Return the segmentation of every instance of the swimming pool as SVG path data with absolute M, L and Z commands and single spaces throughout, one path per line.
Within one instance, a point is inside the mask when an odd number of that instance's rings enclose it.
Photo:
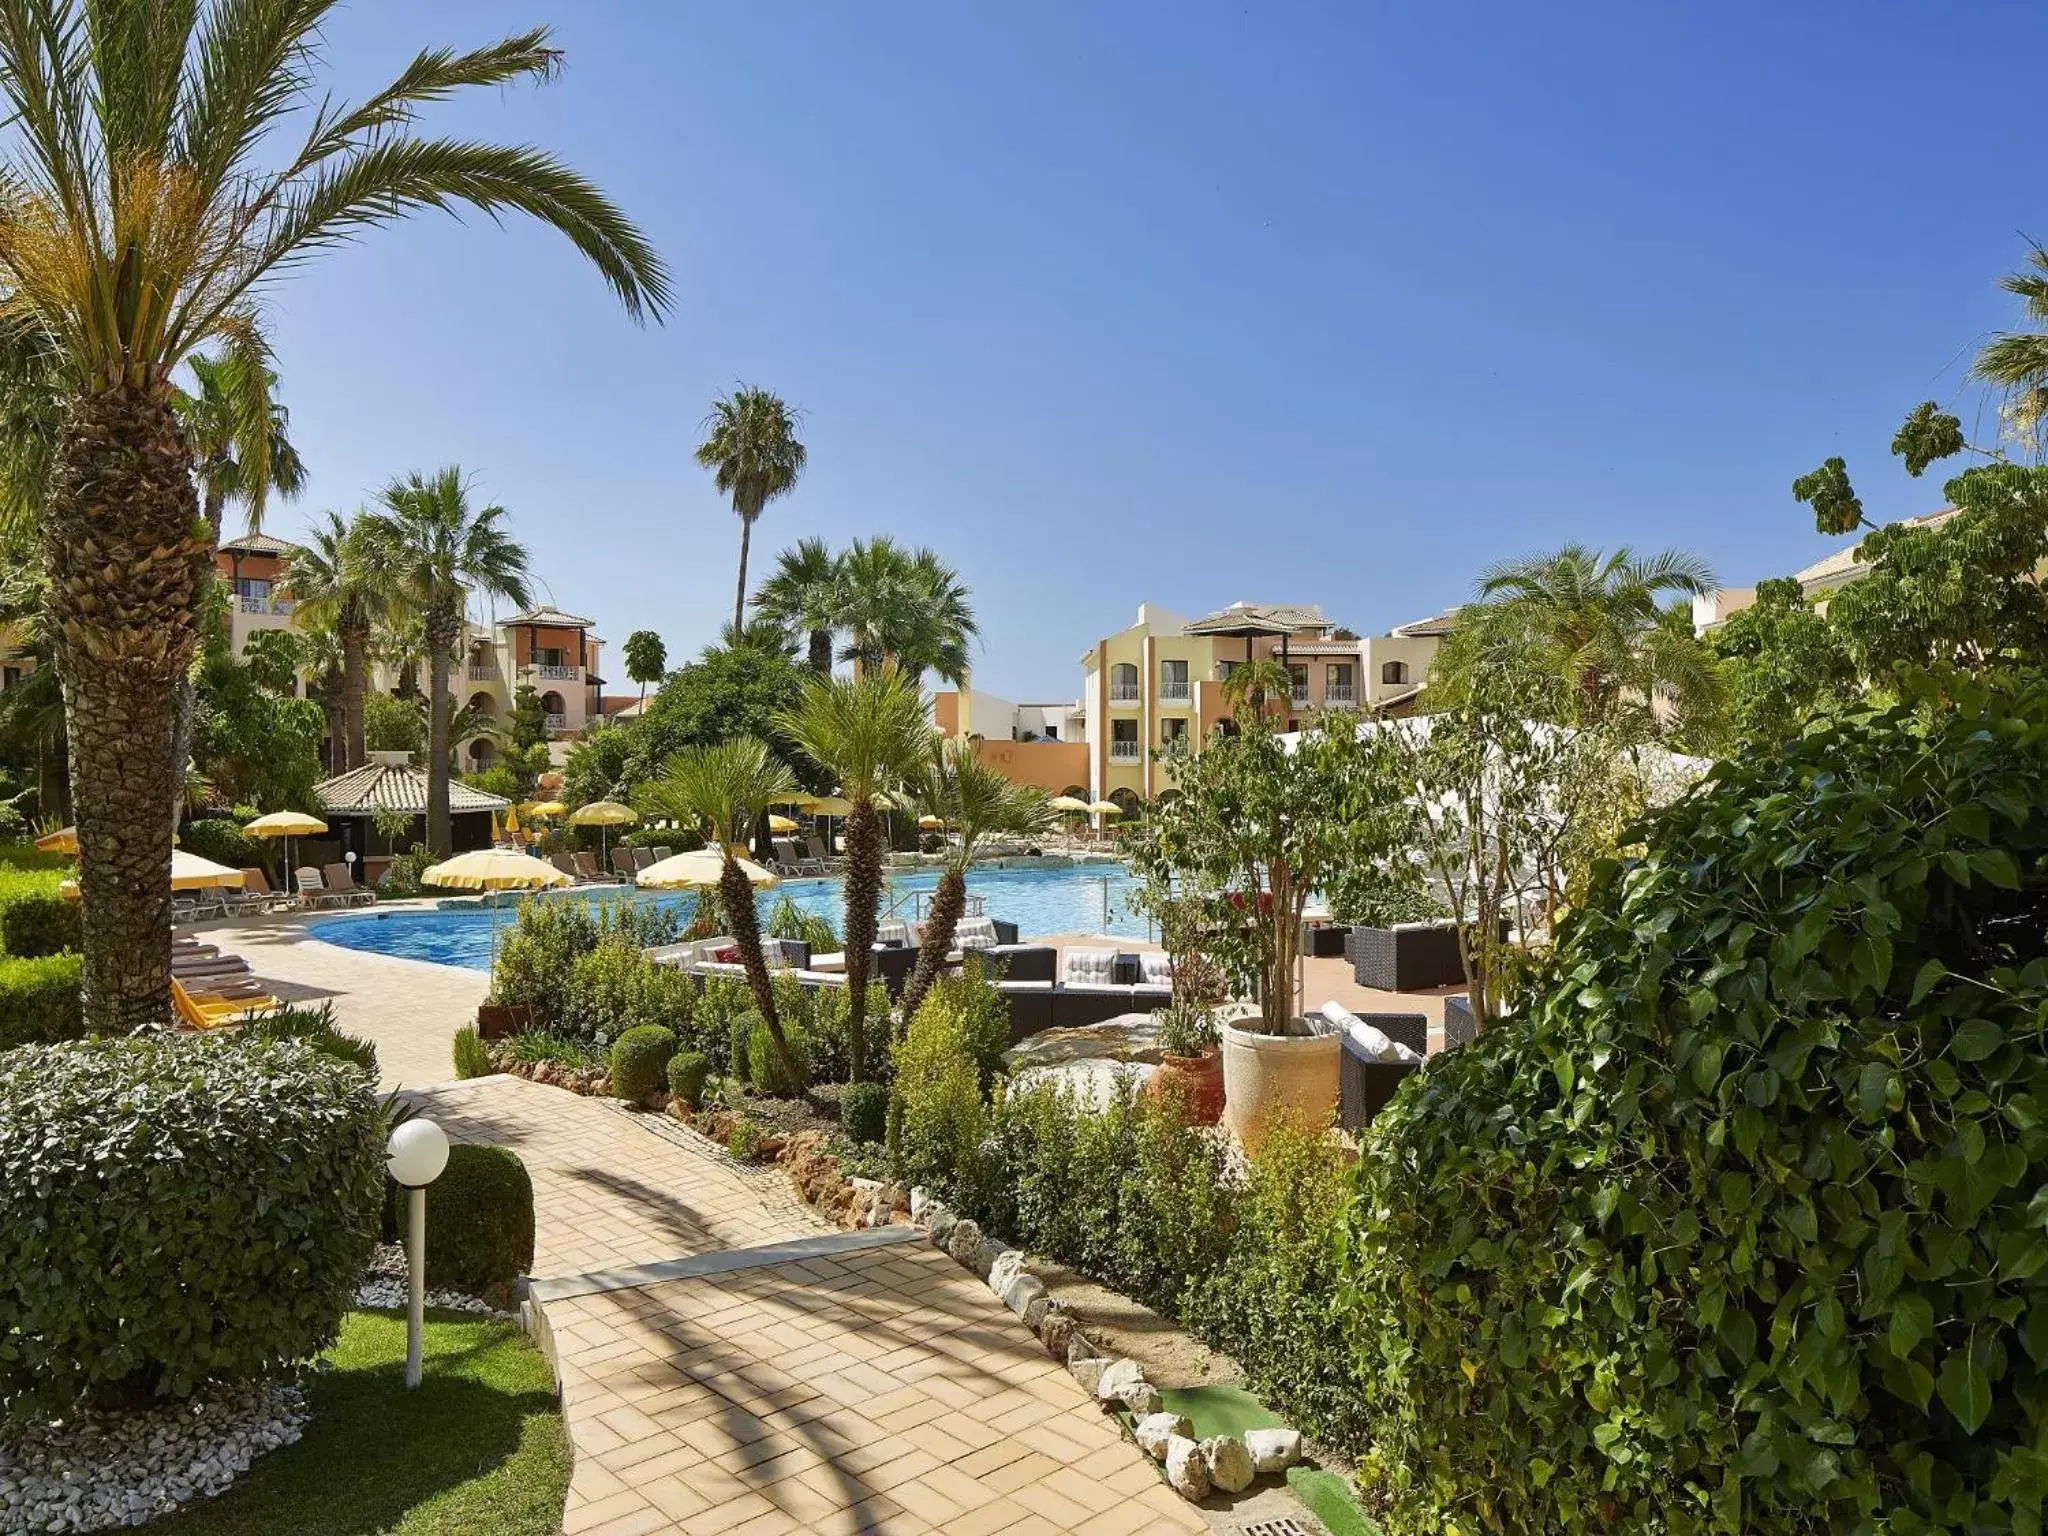
M 1016 923 L 1023 937 L 1076 931 L 1145 938 L 1147 920 L 1129 908 L 1132 880 L 1121 864 L 1099 864 L 977 868 L 969 875 L 969 896 L 981 896 L 987 916 Z M 314 920 L 307 931 L 324 942 L 356 950 L 483 970 L 490 969 L 493 913 L 481 905 L 450 905 L 433 911 L 373 912 Z M 842 881 L 835 879 L 787 880 L 759 896 L 763 918 L 783 896 L 843 928 Z M 675 908 L 685 919 L 697 902 L 692 892 L 633 895 L 614 888 L 592 887 L 542 898 L 591 901 L 629 899 Z M 896 902 L 905 920 L 913 913 L 913 892 L 934 890 L 939 874 L 934 870 L 891 874 L 883 904 L 885 912 Z M 515 918 L 509 910 L 496 914 L 501 933 Z

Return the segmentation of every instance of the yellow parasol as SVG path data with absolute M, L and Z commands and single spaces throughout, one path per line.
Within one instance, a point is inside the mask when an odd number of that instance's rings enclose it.
M 918 824 L 920 829 L 928 831 L 942 830 L 946 826 L 943 818 L 930 814 L 919 817 Z
M 571 877 L 549 864 L 516 850 L 495 848 L 470 851 L 427 868 L 420 876 L 423 884 L 451 888 L 489 891 L 510 889 L 529 890 L 572 884 Z M 494 969 L 498 914 L 497 904 L 492 903 L 492 963 Z
M 844 816 L 850 814 L 853 807 L 851 802 L 839 796 L 805 796 L 806 807 L 818 816 Z
M 68 826 L 37 839 L 34 845 L 38 850 L 73 855 L 78 854 L 78 841 L 75 827 Z
M 632 808 L 616 801 L 598 800 L 579 807 L 569 817 L 570 824 L 580 826 L 597 825 L 601 830 L 601 862 L 609 868 L 608 851 L 608 829 L 613 826 L 630 825 L 638 822 L 640 816 Z
M 558 799 L 529 804 L 526 808 L 530 816 L 541 818 L 549 818 L 561 816 L 566 808 Z
M 638 873 L 637 882 L 642 889 L 674 889 L 716 887 L 723 875 L 724 857 L 718 849 L 708 847 L 676 855 L 656 862 Z M 744 857 L 735 860 L 753 887 L 763 889 L 772 888 L 780 882 L 774 873 Z
M 1091 813 L 1106 816 L 1121 816 L 1123 812 L 1122 807 L 1114 802 L 1106 800 L 1098 800 L 1087 805 L 1086 810 Z
M 309 836 L 323 834 L 329 830 L 325 821 L 311 815 L 294 811 L 281 811 L 267 814 L 247 823 L 243 829 L 246 834 L 262 838 L 281 837 L 286 840 L 284 890 L 292 889 L 293 873 L 290 839 L 297 836 Z
M 1071 795 L 1060 795 L 1048 801 L 1048 807 L 1055 812 L 1074 814 L 1086 814 L 1090 809 L 1090 804 Z
M 784 834 L 792 833 L 799 830 L 799 824 L 791 818 L 778 814 L 771 814 L 768 819 L 769 828 L 773 833 Z
M 243 886 L 246 878 L 242 871 L 219 864 L 174 847 L 171 860 L 171 887 L 174 891 L 224 886 Z

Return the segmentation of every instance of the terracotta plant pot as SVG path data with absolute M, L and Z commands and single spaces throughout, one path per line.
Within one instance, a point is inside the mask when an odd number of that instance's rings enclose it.
M 1226 1023 L 1221 1026 L 1221 1061 L 1225 1097 L 1223 1119 L 1248 1151 L 1256 1151 L 1267 1127 L 1279 1117 L 1293 1115 L 1310 1127 L 1328 1126 L 1339 1099 L 1341 1038 L 1322 1018 L 1290 1020 L 1287 1035 L 1264 1034 L 1258 1020 Z
M 1163 1055 L 1161 1062 L 1146 1084 L 1147 1095 L 1160 1098 L 1175 1090 L 1191 1123 L 1205 1125 L 1216 1124 L 1224 1111 L 1225 1095 L 1220 1049 L 1213 1047 L 1196 1056 Z

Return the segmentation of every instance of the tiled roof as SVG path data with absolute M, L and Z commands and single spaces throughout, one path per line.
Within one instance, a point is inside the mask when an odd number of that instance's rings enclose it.
M 1290 656 L 1301 657 L 1326 656 L 1357 657 L 1361 652 L 1361 644 L 1357 641 L 1302 641 L 1290 643 L 1287 648 Z
M 301 545 L 266 534 L 252 533 L 224 540 L 217 547 L 222 550 L 250 554 L 286 555 L 301 549 Z
M 1808 590 L 1818 585 L 1831 585 L 1863 574 L 1867 569 L 1856 557 L 1862 541 L 1860 536 L 1856 543 L 1839 550 L 1796 573 L 1796 579 Z M 1955 516 L 1957 509 L 1951 508 L 1906 519 L 1908 525 L 1919 527 L 1936 527 Z
M 533 625 L 566 628 L 594 628 L 594 621 L 569 614 L 552 605 L 545 605 L 512 616 L 499 622 L 505 625 Z
M 316 785 L 315 793 L 324 808 L 331 813 L 365 815 L 381 809 L 425 815 L 428 778 L 423 770 L 409 765 L 370 763 Z M 449 808 L 452 813 L 503 810 L 511 802 L 452 780 L 449 786 Z
M 1185 633 L 1194 635 L 1242 633 L 1247 630 L 1257 633 L 1290 633 L 1303 629 L 1324 629 L 1328 623 L 1319 605 L 1283 605 L 1239 602 L 1186 625 Z
M 1450 634 L 1455 627 L 1456 609 L 1396 627 L 1390 631 L 1392 635 L 1411 638 L 1440 637 Z

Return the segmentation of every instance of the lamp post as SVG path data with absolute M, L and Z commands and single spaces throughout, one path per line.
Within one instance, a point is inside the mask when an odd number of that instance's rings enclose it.
M 387 1169 L 394 1180 L 407 1190 L 409 1293 L 407 1351 L 405 1384 L 408 1389 L 418 1388 L 422 1373 L 425 1260 L 425 1188 L 444 1171 L 450 1153 L 446 1133 L 432 1120 L 414 1117 L 393 1131 L 387 1143 Z

